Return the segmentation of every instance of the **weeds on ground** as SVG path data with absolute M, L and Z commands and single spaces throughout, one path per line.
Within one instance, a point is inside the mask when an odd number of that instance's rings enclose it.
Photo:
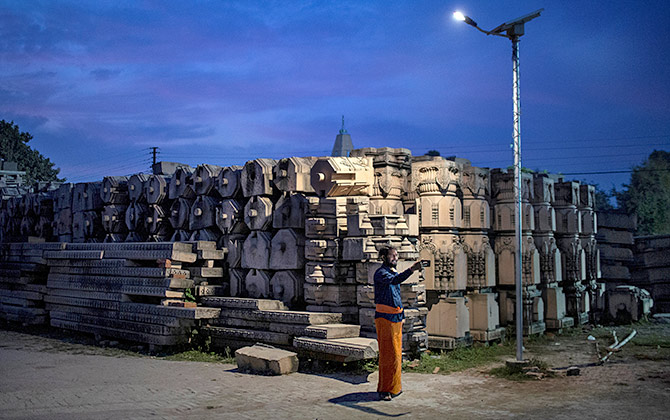
M 512 366 L 506 364 L 502 366 L 491 369 L 489 373 L 499 378 L 515 381 L 535 380 L 538 377 L 527 374 L 528 371 L 535 372 L 540 374 L 545 377 L 552 377 L 556 374 L 549 370 L 549 367 L 547 363 L 537 358 L 531 358 L 529 361 L 529 365 L 525 368 L 520 368 Z
M 501 357 L 513 355 L 513 349 L 510 345 L 502 344 L 501 345 L 481 346 L 477 346 L 466 348 L 460 348 L 447 352 L 436 353 L 427 352 L 423 353 L 419 359 L 412 361 L 403 363 L 403 370 L 407 372 L 447 374 L 488 364 L 494 362 L 499 361 Z
M 178 361 L 185 361 L 204 362 L 215 363 L 234 364 L 236 359 L 232 356 L 230 348 L 226 348 L 223 354 L 220 354 L 212 351 L 208 352 L 195 349 L 183 351 L 178 353 L 170 354 L 164 357 L 165 360 Z

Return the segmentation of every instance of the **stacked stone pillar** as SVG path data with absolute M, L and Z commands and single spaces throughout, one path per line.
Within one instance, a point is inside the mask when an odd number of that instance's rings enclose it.
M 463 194 L 463 219 L 459 234 L 462 239 L 467 258 L 467 285 L 466 304 L 469 310 L 470 318 L 470 333 L 474 341 L 487 342 L 501 338 L 505 328 L 500 326 L 498 295 L 495 285 L 495 254 L 489 240 L 489 235 L 491 228 L 491 210 L 489 205 L 491 189 L 489 168 L 472 167 L 470 162 L 463 160 L 463 170 L 461 180 L 461 190 Z
M 270 282 L 272 275 L 270 268 L 270 262 L 272 242 L 272 223 L 273 199 L 275 192 L 272 180 L 273 175 L 272 170 L 276 163 L 274 159 L 256 159 L 245 164 L 240 175 L 240 182 L 242 193 L 247 200 L 243 210 L 244 221 L 250 231 L 242 243 L 241 268 L 248 270 L 244 278 L 243 287 L 243 295 L 254 298 L 271 298 Z
M 74 185 L 72 193 L 72 242 L 101 242 L 104 238 L 101 222 L 101 215 L 103 208 L 103 203 L 101 197 L 101 182 L 88 182 L 84 183 L 78 183 Z
M 372 159 L 358 157 L 331 157 L 317 159 L 311 170 L 311 184 L 318 197 L 308 197 L 307 209 L 305 222 L 306 234 L 305 256 L 307 261 L 307 270 L 305 280 L 305 297 L 308 311 L 343 313 L 343 322 L 359 323 L 359 309 L 357 304 L 356 271 L 355 261 L 362 258 L 366 246 L 365 238 L 359 238 L 355 241 L 347 237 L 348 233 L 348 213 L 359 214 L 361 218 L 361 236 L 371 233 L 371 224 L 363 224 L 368 208 L 373 180 Z M 375 253 L 374 245 L 367 244 L 370 256 Z
M 557 246 L 554 234 L 556 227 L 556 214 L 553 205 L 555 198 L 554 184 L 555 180 L 545 174 L 533 174 L 533 183 L 534 193 L 532 202 L 535 220 L 533 236 L 540 260 L 540 283 L 537 287 L 541 290 L 545 311 L 545 322 L 548 330 L 560 330 L 574 325 L 574 319 L 566 315 L 566 298 L 561 286 L 562 278 L 561 253 Z
M 274 204 L 272 219 L 272 227 L 275 232 L 271 242 L 270 269 L 275 270 L 270 281 L 271 294 L 274 299 L 280 300 L 290 307 L 296 309 L 304 307 L 305 297 L 305 267 L 306 263 L 305 256 L 307 196 L 314 196 L 314 190 L 311 185 L 311 169 L 316 159 L 312 157 L 293 157 L 281 159 L 277 162 L 272 171 L 274 184 L 280 195 Z M 310 224 L 310 232 L 315 227 Z M 320 231 L 320 227 L 315 230 Z
M 168 215 L 168 219 L 173 230 L 173 234 L 170 241 L 174 242 L 179 241 L 186 241 L 190 239 L 189 226 L 189 220 L 191 208 L 195 199 L 195 192 L 192 186 L 193 182 L 192 177 L 195 170 L 188 165 L 184 165 L 176 168 L 175 172 L 171 178 L 168 187 L 168 198 L 171 203 Z
M 515 236 L 515 211 L 516 199 L 513 171 L 496 169 L 491 171 L 494 209 L 494 247 L 497 261 L 497 281 L 500 298 L 500 315 L 502 324 L 515 325 L 516 313 L 516 269 L 518 258 L 518 247 Z M 537 334 L 544 332 L 546 328 L 544 320 L 544 303 L 541 297 L 541 290 L 537 288 L 540 283 L 540 256 L 536 247 L 532 234 L 534 227 L 534 209 L 530 202 L 533 194 L 533 178 L 531 174 L 521 173 L 521 196 L 522 224 L 521 228 L 522 256 L 522 291 L 523 331 L 524 335 Z
M 586 291 L 589 295 L 589 305 L 590 309 L 589 313 L 590 321 L 596 323 L 600 320 L 602 315 L 605 310 L 605 284 L 600 282 L 601 277 L 600 264 L 600 256 L 596 241 L 597 227 L 597 215 L 595 209 L 595 186 L 584 184 L 580 186 L 580 198 L 578 206 L 578 210 L 581 223 L 581 228 L 579 237 L 584 254 L 585 262 L 585 271 L 586 277 L 584 281 Z
M 222 169 L 218 176 L 217 189 L 222 199 L 216 210 L 216 222 L 218 227 L 223 234 L 219 240 L 219 247 L 227 249 L 227 253 L 224 268 L 229 280 L 229 292 L 231 296 L 245 296 L 244 281 L 248 270 L 242 267 L 242 248 L 249 230 L 245 222 L 244 209 L 247 201 L 242 192 L 241 181 L 242 166 L 230 166 Z
M 584 283 L 586 279 L 586 264 L 585 253 L 579 235 L 582 229 L 578 208 L 580 201 L 580 182 L 572 181 L 565 182 L 559 179 L 555 184 L 555 199 L 554 207 L 556 214 L 557 227 L 555 235 L 557 240 L 557 245 L 561 253 L 561 264 L 563 277 L 562 286 L 566 296 L 566 308 L 568 316 L 573 317 L 575 326 L 588 322 L 589 300 L 588 292 Z
M 399 258 L 398 271 L 406 269 L 418 259 L 417 244 L 419 233 L 417 207 L 411 206 L 406 212 L 403 200 L 411 190 L 411 153 L 408 149 L 378 148 L 355 149 L 351 153 L 351 157 L 364 157 L 372 161 L 374 177 L 370 197 L 362 197 L 358 199 L 349 198 L 347 204 L 347 236 L 344 240 L 343 249 L 343 259 L 356 262 L 357 281 L 357 300 L 359 307 L 359 322 L 364 333 L 372 337 L 375 331 L 374 318 L 375 313 L 374 296 L 374 273 L 380 266 L 378 259 L 378 252 L 382 247 L 391 245 L 398 249 Z M 402 299 L 405 312 L 405 322 L 403 326 L 403 352 L 415 354 L 426 349 L 428 345 L 428 336 L 425 330 L 427 311 L 422 273 L 417 272 L 400 285 Z
M 217 208 L 221 201 L 217 186 L 219 175 L 223 168 L 219 166 L 206 164 L 202 164 L 197 166 L 192 176 L 192 189 L 195 194 L 195 198 L 190 207 L 188 227 L 191 234 L 190 241 L 218 241 L 221 235 L 217 227 L 216 214 Z
M 447 349 L 470 342 L 470 316 L 465 296 L 468 276 L 467 266 L 468 262 L 464 242 L 459 233 L 462 223 L 462 203 L 459 197 L 463 163 L 439 157 L 421 156 L 412 160 L 412 190 L 419 193 L 417 208 L 419 209 L 420 240 L 419 249 L 421 259 L 430 261 L 424 272 L 428 307 L 427 326 L 430 347 Z
M 102 179 L 101 198 L 104 203 L 102 215 L 102 226 L 105 233 L 104 243 L 123 242 L 129 232 L 125 222 L 125 215 L 129 204 L 128 187 L 128 178 L 124 176 L 109 176 Z

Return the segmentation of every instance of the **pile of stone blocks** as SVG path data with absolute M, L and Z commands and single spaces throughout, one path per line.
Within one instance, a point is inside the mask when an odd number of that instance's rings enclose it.
M 362 360 L 376 357 L 377 351 L 376 340 L 359 337 L 360 325 L 342 324 L 342 314 L 304 311 L 293 311 L 286 309 L 284 303 L 278 300 L 224 297 L 207 297 L 202 299 L 202 305 L 220 309 L 220 317 L 208 321 L 209 325 L 203 328 L 204 333 L 211 337 L 211 345 L 217 348 L 229 347 L 234 349 L 256 343 L 261 343 L 298 352 L 299 354 L 340 361 Z
M 47 281 L 48 267 L 43 256 L 44 251 L 61 249 L 63 244 L 57 243 L 6 243 L 0 244 L 0 319 L 21 323 L 23 325 L 41 325 L 48 324 L 48 314 L 44 304 L 45 296 L 47 292 Z
M 515 210 L 516 204 L 514 190 L 514 173 L 509 170 L 492 170 L 492 177 L 494 208 L 493 216 L 494 236 L 494 244 L 497 260 L 498 289 L 500 296 L 500 312 L 502 323 L 514 325 L 517 304 L 515 288 L 518 256 L 515 234 Z M 522 265 L 522 303 L 524 334 L 539 334 L 544 332 L 546 328 L 544 313 L 544 302 L 542 298 L 542 291 L 537 287 L 540 283 L 540 256 L 532 234 L 535 227 L 535 216 L 531 198 L 534 192 L 532 174 L 521 173 L 521 204 L 523 217 L 521 221 Z
M 45 250 L 43 256 L 49 269 L 47 282 L 46 308 L 49 312 L 51 326 L 157 346 L 169 346 L 187 342 L 198 319 L 218 317 L 219 310 L 198 307 L 188 300 L 187 290 L 192 290 L 194 284 L 186 265 L 195 264 L 201 251 L 214 248 L 216 243 L 102 243 L 86 244 L 78 243 L 62 244 L 59 250 Z
M 541 293 L 544 311 L 544 320 L 548 330 L 557 331 L 574 326 L 574 318 L 567 315 L 566 302 L 566 297 L 562 286 L 563 280 L 562 259 L 555 234 L 557 228 L 555 204 L 555 179 L 545 174 L 533 174 L 533 190 L 531 196 L 531 202 L 534 213 L 534 223 L 533 236 L 535 247 L 539 255 L 540 282 L 537 286 Z
M 0 242 L 25 242 L 30 239 L 39 238 L 43 241 L 53 239 L 54 217 L 54 196 L 60 183 L 37 183 L 29 190 L 24 190 L 22 194 L 10 196 L 0 202 Z
M 648 237 L 635 237 L 635 263 L 633 267 L 631 283 L 633 285 L 646 290 L 650 293 L 654 303 L 654 312 L 659 313 L 666 313 L 670 312 L 670 235 L 659 235 Z

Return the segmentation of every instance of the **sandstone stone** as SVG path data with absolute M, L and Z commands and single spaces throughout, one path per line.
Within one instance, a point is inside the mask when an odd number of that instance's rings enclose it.
M 303 194 L 297 193 L 284 193 L 274 205 L 274 209 L 272 223 L 273 228 L 278 229 L 290 228 L 297 229 L 305 229 L 305 214 L 307 206 L 307 199 Z
M 207 195 L 214 189 L 217 183 L 219 173 L 224 169 L 219 166 L 208 164 L 202 164 L 197 166 L 192 177 L 192 187 L 197 195 Z
M 294 347 L 312 352 L 331 355 L 344 362 L 369 359 L 377 357 L 378 349 L 378 345 L 377 340 L 362 337 L 352 338 L 324 339 L 319 339 L 307 337 L 298 337 L 293 340 Z
M 239 195 L 241 188 L 240 179 L 242 168 L 241 166 L 231 166 L 223 168 L 217 178 L 216 188 L 220 195 L 225 198 L 233 198 Z
M 240 177 L 241 188 L 244 197 L 259 196 L 268 196 L 272 195 L 274 185 L 272 181 L 273 176 L 272 171 L 277 162 L 272 159 L 257 159 L 246 162 L 243 168 Z
M 302 269 L 305 265 L 305 238 L 293 229 L 281 229 L 272 238 L 269 264 L 269 268 L 275 270 L 289 270 Z
M 298 361 L 297 354 L 292 352 L 271 347 L 258 345 L 242 348 L 235 351 L 236 362 L 239 370 L 244 371 L 248 371 L 259 374 L 282 375 L 292 373 L 298 371 Z

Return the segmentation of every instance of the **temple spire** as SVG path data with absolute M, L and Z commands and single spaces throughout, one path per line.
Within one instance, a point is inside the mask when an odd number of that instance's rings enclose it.
M 347 130 L 345 128 L 344 115 L 342 115 L 342 127 L 340 131 L 338 132 L 341 134 L 347 134 Z
M 335 143 L 332 150 L 331 156 L 338 157 L 348 157 L 350 152 L 354 149 L 351 137 L 348 133 L 345 127 L 344 120 L 344 114 L 342 117 L 342 126 L 339 133 L 336 137 Z

